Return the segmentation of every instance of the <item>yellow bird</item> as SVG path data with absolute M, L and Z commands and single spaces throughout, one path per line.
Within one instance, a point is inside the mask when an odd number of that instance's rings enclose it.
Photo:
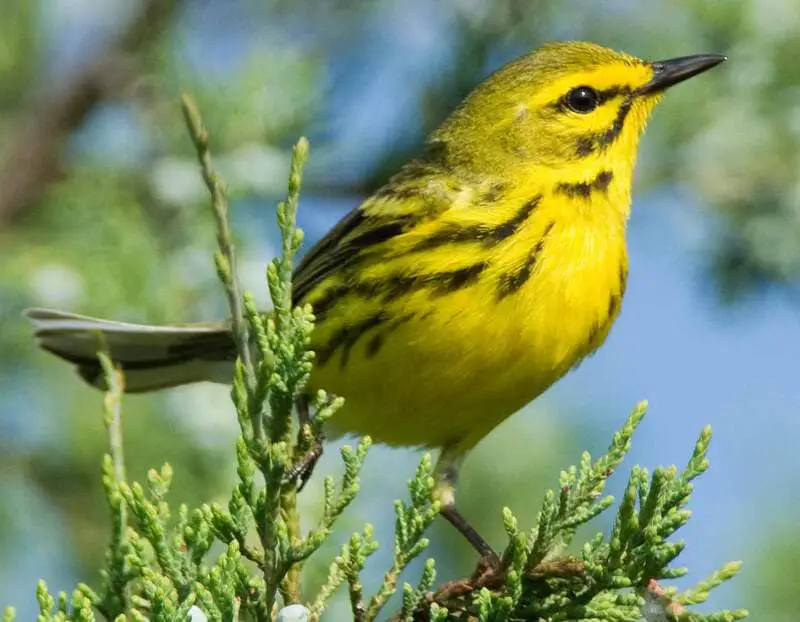
M 309 390 L 323 389 L 346 398 L 346 405 L 330 421 L 330 434 L 367 434 L 380 443 L 442 449 L 434 476 L 443 514 L 485 555 L 492 550 L 455 509 L 454 491 L 463 457 L 493 428 L 544 391 L 602 344 L 620 311 L 628 270 L 625 235 L 630 208 L 632 175 L 639 141 L 649 116 L 667 88 L 721 63 L 724 55 L 696 55 L 652 63 L 586 42 L 551 43 L 506 65 L 480 84 L 428 139 L 424 155 L 406 164 L 389 182 L 350 213 L 307 253 L 294 274 L 294 303 L 311 303 L 317 318 L 311 344 L 317 355 Z M 113 322 L 48 310 L 29 310 L 40 347 L 76 365 L 86 382 L 102 387 L 102 376 L 95 355 L 98 331 L 104 334 L 113 359 L 125 370 L 127 391 L 144 392 L 199 381 L 230 382 L 235 351 L 229 323 L 154 327 Z

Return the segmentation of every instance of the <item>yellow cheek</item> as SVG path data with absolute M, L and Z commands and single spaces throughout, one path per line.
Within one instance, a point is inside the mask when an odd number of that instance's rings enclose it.
M 584 114 L 568 111 L 563 112 L 563 124 L 575 135 L 579 135 L 591 133 L 601 133 L 607 131 L 614 124 L 623 101 L 621 97 L 611 101 L 607 102 L 591 113 Z

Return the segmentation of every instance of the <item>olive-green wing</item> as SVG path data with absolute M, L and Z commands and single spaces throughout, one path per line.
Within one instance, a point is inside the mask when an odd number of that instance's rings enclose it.
M 330 231 L 309 250 L 295 270 L 293 280 L 293 304 L 300 304 L 315 286 L 332 275 L 347 268 L 374 248 L 379 255 L 383 243 L 407 231 L 424 220 L 441 213 L 449 207 L 447 194 L 436 190 L 437 185 L 424 177 L 431 171 L 420 161 L 412 161 L 385 186 L 359 206 L 351 211 Z
M 293 304 L 299 304 L 316 285 L 338 271 L 345 269 L 371 249 L 403 233 L 421 220 L 415 213 L 394 213 L 388 209 L 377 215 L 368 213 L 366 203 L 349 213 L 307 253 L 295 270 L 293 281 Z
M 295 269 L 293 279 L 293 304 L 298 305 L 316 284 L 323 280 L 360 250 L 365 244 L 344 243 L 345 239 L 354 234 L 359 237 L 357 232 L 364 227 L 367 219 L 362 207 L 358 207 L 352 210 L 312 247 Z

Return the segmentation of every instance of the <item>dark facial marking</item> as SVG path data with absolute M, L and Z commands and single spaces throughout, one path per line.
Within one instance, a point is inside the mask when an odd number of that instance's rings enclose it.
M 598 105 L 600 106 L 620 96 L 630 97 L 632 94 L 632 89 L 628 86 L 620 85 L 616 85 L 600 90 L 595 90 L 598 100 Z M 552 103 L 551 108 L 554 110 L 563 112 L 570 109 L 565 104 L 565 97 L 563 96 Z
M 593 134 L 592 136 L 578 138 L 576 145 L 576 154 L 579 158 L 583 158 L 589 156 L 594 152 L 595 148 L 595 142 Z
M 576 143 L 575 152 L 577 156 L 583 158 L 599 150 L 603 150 L 613 143 L 619 136 L 624 126 L 625 121 L 632 107 L 632 96 L 629 95 L 620 106 L 616 116 L 611 126 L 605 131 L 598 133 L 594 133 L 578 138 Z
M 604 133 L 599 136 L 597 141 L 599 146 L 602 148 L 607 146 L 614 142 L 621 132 L 625 121 L 632 107 L 632 102 L 630 99 L 626 99 L 626 101 L 621 104 L 617 115 L 611 127 Z
M 627 86 L 618 85 L 599 90 L 597 92 L 600 98 L 601 104 L 605 103 L 621 95 L 626 97 L 630 97 L 632 93 L 631 87 Z

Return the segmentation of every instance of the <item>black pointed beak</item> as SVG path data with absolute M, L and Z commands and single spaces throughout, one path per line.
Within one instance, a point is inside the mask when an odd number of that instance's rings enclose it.
M 652 79 L 638 90 L 638 94 L 651 94 L 660 92 L 671 86 L 708 70 L 726 60 L 727 56 L 715 54 L 703 54 L 676 58 L 664 61 L 659 61 L 651 63 L 654 73 Z

